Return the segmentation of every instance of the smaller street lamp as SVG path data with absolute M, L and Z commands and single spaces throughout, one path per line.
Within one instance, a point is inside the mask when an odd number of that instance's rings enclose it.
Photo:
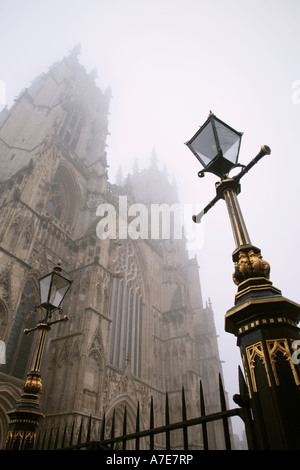
M 61 274 L 62 268 L 58 264 L 51 273 L 39 279 L 40 293 L 41 304 L 34 309 L 35 311 L 39 309 L 45 310 L 45 317 L 33 328 L 24 330 L 24 334 L 27 335 L 36 330 L 41 330 L 38 346 L 34 356 L 32 367 L 25 382 L 22 395 L 15 408 L 6 412 L 10 419 L 9 427 L 5 446 L 5 450 L 20 450 L 33 448 L 36 434 L 36 429 L 39 419 L 44 416 L 40 409 L 38 395 L 42 390 L 42 385 L 40 369 L 45 343 L 47 333 L 51 328 L 53 324 L 69 320 L 66 315 L 56 320 L 50 321 L 53 314 L 57 310 L 61 316 L 63 312 L 60 306 L 73 281 L 69 280 Z
M 52 272 L 39 279 L 41 307 L 45 307 L 50 317 L 52 312 L 52 311 L 57 309 L 61 311 L 60 306 L 66 294 L 70 287 L 72 282 L 60 274 L 62 270 L 59 265 L 54 268 Z

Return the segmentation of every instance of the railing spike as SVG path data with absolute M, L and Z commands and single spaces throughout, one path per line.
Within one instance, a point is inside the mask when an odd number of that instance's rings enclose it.
M 92 419 L 92 415 L 89 416 L 88 426 L 87 433 L 86 442 L 90 442 L 91 436 L 91 429 Z
M 201 417 L 205 417 L 206 415 L 205 402 L 203 389 L 202 382 L 200 379 L 200 407 Z M 207 426 L 206 422 L 203 422 L 202 425 L 202 432 L 203 444 L 204 450 L 208 450 L 208 441 Z
M 153 398 L 151 395 L 150 408 L 150 429 L 151 431 L 154 427 L 154 411 L 153 402 Z M 150 450 L 154 450 L 154 436 L 152 432 L 150 435 Z
M 223 384 L 221 376 L 221 374 L 219 374 L 219 390 L 221 406 L 221 410 L 224 411 L 226 410 L 226 402 L 224 390 Z
M 104 440 L 105 436 L 105 429 L 106 421 L 105 410 L 103 413 L 103 417 L 100 428 L 100 442 Z
M 140 429 L 140 406 L 138 401 L 137 407 L 136 424 L 136 433 L 139 433 Z M 137 436 L 135 443 L 135 450 L 139 450 L 140 446 L 140 440 Z
M 258 448 L 253 419 L 252 416 L 251 409 L 249 392 L 247 384 L 244 375 L 240 366 L 238 366 L 239 395 L 234 395 L 233 398 L 234 402 L 238 404 L 242 409 L 243 414 L 242 418 L 244 422 L 245 426 L 245 431 L 247 440 L 248 448 L 249 450 L 253 450 Z
M 182 387 L 182 421 L 186 421 L 187 417 L 186 407 L 185 392 L 184 387 Z M 183 426 L 183 436 L 184 446 L 184 450 L 188 450 L 188 431 L 186 426 Z
M 238 366 L 238 373 L 239 391 L 241 396 L 248 396 L 249 392 L 248 393 L 248 388 L 243 374 L 242 370 L 240 366 Z
M 170 423 L 170 418 L 169 401 L 168 392 L 166 392 L 165 412 L 165 425 L 169 425 Z M 168 450 L 171 448 L 170 437 L 170 431 L 168 430 L 166 430 L 166 450 Z
M 124 409 L 123 426 L 123 436 L 126 436 L 127 432 L 127 409 L 126 404 Z M 122 450 L 126 450 L 126 439 L 124 439 L 122 445 Z
M 63 448 L 64 448 L 66 435 L 67 431 L 67 423 L 66 421 L 63 434 L 61 443 L 60 447 Z
M 73 421 L 70 435 L 69 447 L 71 447 L 73 445 L 73 441 L 74 429 L 75 423 L 73 419 Z
M 185 391 L 183 386 L 182 388 L 182 417 L 183 421 L 186 420 L 187 417 L 186 408 Z
M 242 371 L 239 365 L 238 368 L 238 376 L 239 390 L 239 394 L 235 394 L 233 397 L 233 401 L 241 407 L 249 409 L 250 407 L 250 401 L 248 388 Z
M 204 394 L 203 389 L 202 382 L 200 379 L 200 410 L 201 416 L 205 416 L 206 415 L 205 404 Z
M 77 445 L 79 445 L 81 442 L 82 433 L 83 421 L 83 417 L 82 417 L 79 430 L 77 441 Z
M 114 439 L 115 435 L 115 408 L 113 411 L 112 421 L 111 430 L 111 439 Z M 114 443 L 112 443 L 111 446 L 111 450 L 115 449 L 114 448 Z
M 56 435 L 53 449 L 56 450 L 58 445 L 59 432 L 60 428 L 59 425 L 56 433 Z
M 222 418 L 223 424 L 224 435 L 226 450 L 231 450 L 231 445 L 228 421 L 227 417 Z M 226 404 L 225 394 L 222 381 L 221 374 L 219 374 L 219 381 L 220 395 L 221 407 L 221 411 L 227 411 Z

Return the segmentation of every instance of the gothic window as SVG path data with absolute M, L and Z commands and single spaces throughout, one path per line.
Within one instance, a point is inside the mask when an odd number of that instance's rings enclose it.
M 32 358 L 32 342 L 35 335 L 24 335 L 24 329 L 33 327 L 37 324 L 33 314 L 33 309 L 38 303 L 38 299 L 37 294 L 32 282 L 28 281 L 25 286 L 8 341 L 6 349 L 6 359 L 5 372 L 8 374 L 23 380 L 30 367 L 30 362 Z
M 76 217 L 80 203 L 80 194 L 73 174 L 67 166 L 61 163 L 58 168 L 52 185 L 46 207 L 46 211 L 55 218 L 67 224 L 72 225 L 76 219 Z
M 18 224 L 16 223 L 14 223 L 14 224 L 10 226 L 7 238 L 9 245 L 9 250 L 12 252 L 14 252 L 15 248 L 16 248 L 18 239 L 20 234 L 20 229 Z
M 68 111 L 63 124 L 60 130 L 59 135 L 67 145 L 69 145 L 72 150 L 75 151 L 80 135 L 81 131 L 83 127 L 84 121 L 80 111 L 77 106 L 76 108 L 75 106 L 68 110 Z
M 23 250 L 27 250 L 29 248 L 31 240 L 32 240 L 32 237 L 31 237 L 29 232 L 25 232 L 22 236 L 21 243 L 22 241 L 22 246 Z
M 7 310 L 4 305 L 2 301 L 0 299 L 0 341 L 3 341 L 4 339 L 5 328 L 7 323 Z M 0 364 L 2 363 L 1 360 L 2 356 L 1 355 L 1 343 L 0 346 Z M 2 291 L 1 293 L 2 287 L 0 284 L 0 297 L 2 293 Z
M 141 358 L 143 305 L 141 291 L 131 282 L 126 283 L 124 279 L 115 278 L 113 282 L 112 299 L 111 310 L 112 324 L 109 353 L 109 363 L 124 370 L 126 366 L 126 361 L 129 360 L 131 364 L 133 374 L 138 377 L 141 377 Z
M 62 214 L 63 201 L 62 192 L 62 188 L 56 183 L 54 183 L 51 188 L 50 195 L 46 208 L 46 211 L 58 219 L 60 219 Z

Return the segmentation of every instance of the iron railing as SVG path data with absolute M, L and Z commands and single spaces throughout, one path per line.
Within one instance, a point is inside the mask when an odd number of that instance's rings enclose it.
M 211 422 L 222 422 L 225 450 L 231 450 L 233 446 L 229 422 L 230 418 L 237 416 L 243 420 L 249 449 L 255 449 L 255 437 L 253 431 L 253 422 L 247 394 L 247 388 L 241 371 L 239 368 L 239 380 L 240 394 L 234 396 L 234 401 L 241 406 L 227 410 L 224 390 L 221 375 L 219 379 L 220 411 L 206 415 L 206 408 L 202 384 L 200 380 L 200 416 L 192 419 L 187 419 L 185 391 L 182 387 L 181 402 L 181 420 L 170 424 L 169 394 L 166 394 L 164 419 L 165 425 L 155 427 L 154 418 L 154 406 L 152 397 L 150 404 L 150 411 L 149 428 L 145 430 L 140 430 L 140 409 L 139 402 L 137 406 L 135 432 L 127 433 L 127 410 L 125 405 L 121 434 L 116 436 L 116 428 L 115 409 L 113 412 L 109 437 L 105 437 L 106 423 L 105 413 L 100 428 L 99 439 L 91 440 L 92 415 L 88 419 L 88 423 L 84 437 L 83 421 L 87 418 L 82 417 L 76 442 L 74 438 L 75 420 L 73 422 L 67 443 L 67 425 L 60 437 L 60 429 L 54 430 L 46 431 L 43 436 L 39 436 L 35 448 L 40 449 L 91 450 L 127 450 L 129 445 L 131 450 L 168 450 L 173 449 L 171 442 L 171 435 L 175 432 L 181 432 L 181 450 L 199 449 L 210 450 L 208 426 Z M 200 432 L 193 434 L 193 443 L 190 442 L 188 429 L 196 426 L 200 427 Z M 158 447 L 154 436 L 161 436 L 160 443 Z M 195 435 L 199 436 L 198 442 L 195 448 Z M 164 446 L 160 445 L 163 440 Z

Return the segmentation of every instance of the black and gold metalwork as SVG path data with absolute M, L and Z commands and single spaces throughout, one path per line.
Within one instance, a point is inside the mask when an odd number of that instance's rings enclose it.
M 37 350 L 33 362 L 31 371 L 27 374 L 27 378 L 23 388 L 23 392 L 20 399 L 17 403 L 15 408 L 7 412 L 10 422 L 5 446 L 5 450 L 27 450 L 33 448 L 36 435 L 36 430 L 39 419 L 45 417 L 40 408 L 38 395 L 42 392 L 42 383 L 40 370 L 47 332 L 50 330 L 52 325 L 59 322 L 68 320 L 67 315 L 62 318 L 51 322 L 45 321 L 39 323 L 36 327 L 29 330 L 25 330 L 23 334 L 28 334 L 35 330 L 40 330 L 41 332 Z
M 204 215 L 220 199 L 224 199 L 228 210 L 236 248 L 232 255 L 234 266 L 233 281 L 239 287 L 235 296 L 235 305 L 225 314 L 225 330 L 235 335 L 240 349 L 248 391 L 248 396 L 253 416 L 258 448 L 271 450 L 280 449 L 300 449 L 300 435 L 298 430 L 300 421 L 300 365 L 292 360 L 294 340 L 299 344 L 300 334 L 298 324 L 300 320 L 300 306 L 284 297 L 279 289 L 275 288 L 270 280 L 270 264 L 262 257 L 260 249 L 252 245 L 238 201 L 237 196 L 241 191 L 240 180 L 263 156 L 271 153 L 269 146 L 262 146 L 258 155 L 233 178 L 225 176 L 216 185 L 216 196 L 199 214 L 193 217 L 194 222 L 199 223 Z
M 23 392 L 14 409 L 7 411 L 10 420 L 5 447 L 5 450 L 28 450 L 33 448 L 36 435 L 36 430 L 39 420 L 44 416 L 40 408 L 39 399 L 38 395 L 42 390 L 41 370 L 40 371 L 45 344 L 47 332 L 51 330 L 52 325 L 64 321 L 69 321 L 66 315 L 56 320 L 49 321 L 56 309 L 62 315 L 62 310 L 59 306 L 63 299 L 67 289 L 64 290 L 63 294 L 58 296 L 57 306 L 53 305 L 50 300 L 55 297 L 50 297 L 50 292 L 56 296 L 58 291 L 55 285 L 55 280 L 61 278 L 65 280 L 68 287 L 73 283 L 60 275 L 61 270 L 60 266 L 56 266 L 52 272 L 56 278 L 48 283 L 49 291 L 48 300 L 33 310 L 40 310 L 45 313 L 45 317 L 33 328 L 24 330 L 24 334 L 27 335 L 36 330 L 40 331 L 40 335 L 37 349 L 33 361 L 31 371 L 27 374 L 27 378 L 23 387 Z M 47 275 L 48 279 L 53 275 Z

